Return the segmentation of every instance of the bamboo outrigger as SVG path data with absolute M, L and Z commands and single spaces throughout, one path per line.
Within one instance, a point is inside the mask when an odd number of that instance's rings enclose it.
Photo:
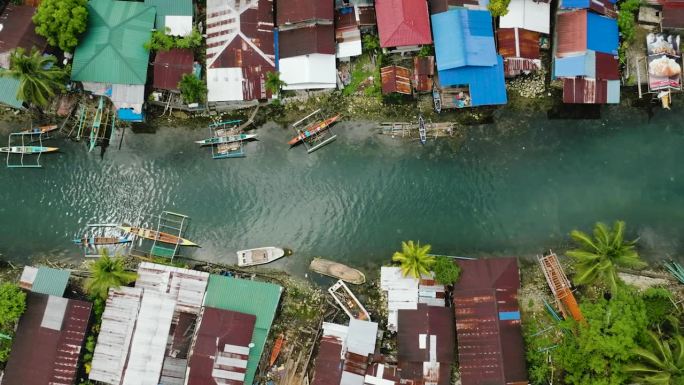
M 366 279 L 364 274 L 358 270 L 347 266 L 343 264 L 331 261 L 321 258 L 314 258 L 309 267 L 309 269 L 320 274 L 339 279 L 352 284 L 364 284 Z

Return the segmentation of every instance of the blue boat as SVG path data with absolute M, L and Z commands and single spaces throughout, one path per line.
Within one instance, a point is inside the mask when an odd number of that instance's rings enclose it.
M 426 132 L 425 122 L 423 117 L 421 113 L 418 120 L 420 140 L 421 144 L 425 144 L 427 139 Z
M 90 247 L 104 245 L 113 245 L 126 243 L 131 242 L 132 238 L 128 236 L 116 237 L 98 237 L 92 236 L 78 239 L 74 239 L 73 242 L 77 245 L 87 246 Z

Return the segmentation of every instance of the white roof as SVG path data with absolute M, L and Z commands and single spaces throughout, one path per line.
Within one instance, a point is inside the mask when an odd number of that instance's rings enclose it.
M 161 374 L 167 342 L 176 303 L 174 299 L 154 290 L 145 290 L 143 295 L 135 331 L 133 337 L 128 361 L 122 385 L 157 385 Z
M 376 340 L 377 338 L 378 324 L 374 322 L 363 321 L 355 319 L 351 319 L 350 321 L 347 338 L 347 351 L 364 356 L 374 353 Z
M 505 16 L 501 16 L 499 28 L 521 28 L 546 34 L 549 34 L 550 28 L 550 4 L 543 2 L 536 2 L 533 0 L 511 0 L 508 8 L 508 12 Z
M 136 85 L 112 84 L 112 88 L 111 101 L 117 109 L 128 108 L 133 109 L 134 113 L 140 114 L 145 100 L 144 96 L 145 92 L 145 85 Z
M 339 58 L 347 58 L 362 55 L 362 49 L 361 34 L 359 28 L 355 28 L 336 33 L 337 48 L 337 52 L 336 56 Z
M 372 385 L 395 385 L 395 381 L 383 379 L 384 373 L 384 364 L 378 364 L 376 376 L 374 376 L 367 374 L 365 377 L 365 383 Z
M 178 36 L 185 36 L 189 35 L 192 31 L 193 23 L 193 16 L 188 16 L 166 15 L 165 18 L 165 27 L 167 28 L 166 33 L 167 35 Z
M 232 68 L 209 68 L 207 71 L 208 102 L 227 101 L 239 101 L 243 100 L 243 93 L 242 88 L 244 79 L 242 73 L 242 69 L 237 67 Z
M 381 269 L 381 289 L 385 291 L 390 291 L 399 289 L 408 290 L 417 290 L 419 281 L 412 277 L 405 277 L 403 276 L 399 267 L 391 266 L 383 266 Z
M 307 89 L 325 89 L 337 87 L 337 79 L 336 60 L 335 55 L 321 54 L 317 54 L 302 55 L 279 60 L 280 79 L 288 85 L 282 88 L 286 90 Z
M 103 313 L 101 327 L 94 353 L 89 379 L 114 384 L 120 384 L 134 329 L 142 295 L 142 289 L 138 288 L 121 287 L 116 289 L 110 289 L 105 309 Z
M 336 337 L 342 341 L 346 340 L 349 328 L 346 326 L 332 323 L 324 322 L 322 326 L 323 330 L 323 336 Z
M 29 290 L 31 289 L 37 275 L 38 268 L 31 266 L 25 266 L 22 272 L 19 285 L 22 288 Z
M 135 286 L 145 289 L 146 293 L 151 290 L 165 294 L 177 301 L 176 311 L 198 314 L 203 303 L 204 297 L 209 276 L 209 273 L 175 267 L 147 262 L 141 262 L 138 268 L 138 275 Z

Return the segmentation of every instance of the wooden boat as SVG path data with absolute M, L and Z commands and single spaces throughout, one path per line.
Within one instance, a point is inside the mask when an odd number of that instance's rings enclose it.
M 178 237 L 174 235 L 162 232 L 159 232 L 155 230 L 136 227 L 119 226 L 117 227 L 126 233 L 131 234 L 147 239 L 151 240 L 155 240 L 159 242 L 171 244 L 178 244 L 181 246 L 191 246 L 200 247 L 195 243 L 186 239 Z
M 73 242 L 78 245 L 89 246 L 89 247 L 103 245 L 110 245 L 121 244 L 131 242 L 131 237 L 85 237 L 78 239 L 74 239 Z
M 426 132 L 425 121 L 422 115 L 421 113 L 418 120 L 420 140 L 421 144 L 425 144 L 427 139 Z
M 299 134 L 290 140 L 288 144 L 292 146 L 297 144 L 302 141 L 327 129 L 334 123 L 340 119 L 341 119 L 341 115 L 339 114 L 334 116 L 317 123 L 315 123 L 301 130 L 299 130 Z
M 269 367 L 273 365 L 276 361 L 282 349 L 282 348 L 284 341 L 284 335 L 280 334 L 276 340 L 273 347 L 269 361 Z
M 328 289 L 329 293 L 337 303 L 350 318 L 361 320 L 370 321 L 370 315 L 358 299 L 351 291 L 342 280 L 338 280 L 335 284 Z
M 442 103 L 441 96 L 439 90 L 435 87 L 434 87 L 432 92 L 433 96 L 434 109 L 436 113 L 440 113 L 442 109 Z
M 56 125 L 43 125 L 45 126 L 34 127 L 34 128 L 22 131 L 21 133 L 30 134 L 44 134 L 55 130 L 59 127 Z
M 25 155 L 45 153 L 54 152 L 58 150 L 58 148 L 54 147 L 30 146 L 14 146 L 10 147 L 4 147 L 0 148 L 0 153 L 25 154 Z
M 238 261 L 238 266 L 242 267 L 259 265 L 269 263 L 278 259 L 286 255 L 286 251 L 283 249 L 275 247 L 261 247 L 263 248 L 258 248 L 242 250 L 237 251 Z
M 361 271 L 347 266 L 343 264 L 331 261 L 321 258 L 314 258 L 309 267 L 309 269 L 320 274 L 339 279 L 352 284 L 361 284 L 365 283 L 365 276 Z
M 194 142 L 203 146 L 208 145 L 212 145 L 242 141 L 252 139 L 258 136 L 255 134 L 246 134 L 242 134 L 223 136 L 214 137 L 202 140 L 196 141 Z

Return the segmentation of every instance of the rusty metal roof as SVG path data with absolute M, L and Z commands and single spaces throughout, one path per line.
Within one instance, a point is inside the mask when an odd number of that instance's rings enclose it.
M 277 23 L 279 27 L 288 24 L 294 24 L 306 21 L 321 20 L 332 21 L 334 17 L 334 6 L 333 1 L 307 0 L 277 0 Z
M 423 92 L 431 91 L 433 86 L 433 79 L 435 67 L 434 62 L 434 56 L 420 57 L 416 56 L 414 59 L 414 76 L 413 80 L 416 91 Z
M 46 47 L 47 43 L 45 39 L 35 33 L 35 26 L 33 23 L 32 18 L 37 9 L 29 6 L 23 5 L 8 4 L 0 17 L 0 23 L 3 27 L 0 31 L 0 53 L 7 52 L 19 47 L 29 50 L 34 46 L 42 51 Z M 4 63 L 0 63 L 3 68 L 9 68 Z
M 313 380 L 311 385 L 332 385 L 339 384 L 342 376 L 343 362 L 341 358 L 342 346 L 342 342 L 340 338 L 332 336 L 323 336 L 321 340 L 318 352 L 315 362 Z
M 52 384 L 71 384 L 75 382 L 81 350 L 86 334 L 91 311 L 91 303 L 30 292 L 26 299 L 26 310 L 20 319 L 12 347 L 11 353 L 4 372 L 3 384 L 39 385 Z
M 335 42 L 335 34 L 334 27 L 330 25 L 311 24 L 300 28 L 291 29 L 279 32 L 279 57 L 282 59 L 316 53 L 333 55 L 336 53 Z
M 540 59 L 539 39 L 539 33 L 537 32 L 516 28 L 501 28 L 496 31 L 498 47 L 498 52 L 505 58 L 516 57 L 514 58 Z
M 524 344 L 521 333 L 519 308 L 517 300 L 517 293 L 520 283 L 517 261 L 515 258 L 494 258 L 492 259 L 466 260 L 455 261 L 462 269 L 461 279 L 454 286 L 454 306 L 458 344 L 458 360 L 463 385 L 477 385 L 526 382 L 526 370 Z
M 153 87 L 158 89 L 171 90 L 178 90 L 178 85 L 183 75 L 193 73 L 193 67 L 194 57 L 191 49 L 176 49 L 178 48 L 167 51 L 161 51 L 157 52 L 153 65 L 154 69 L 153 80 Z
M 667 2 L 663 5 L 662 14 L 662 20 L 661 24 L 663 29 L 670 28 L 675 29 L 684 28 L 684 3 L 678 2 Z
M 569 12 L 558 14 L 557 19 L 555 33 L 557 38 L 556 45 L 556 57 L 562 57 L 569 54 L 586 51 L 587 45 L 587 23 L 586 10 Z
M 389 94 L 395 92 L 405 94 L 411 94 L 411 71 L 407 68 L 394 65 L 390 66 L 384 67 L 381 70 L 382 94 Z
M 600 80 L 620 80 L 619 69 L 619 62 L 617 57 L 613 55 L 599 52 L 595 52 L 596 62 L 596 78 Z
M 367 370 L 365 379 L 367 384 L 394 385 L 398 385 L 400 382 L 400 378 L 396 366 L 392 365 L 388 365 L 383 363 L 374 363 L 369 366 Z M 382 382 L 379 380 L 384 380 Z
M 567 78 L 563 80 L 563 103 L 594 104 L 619 103 L 619 94 L 620 80 L 601 80 L 582 78 Z

